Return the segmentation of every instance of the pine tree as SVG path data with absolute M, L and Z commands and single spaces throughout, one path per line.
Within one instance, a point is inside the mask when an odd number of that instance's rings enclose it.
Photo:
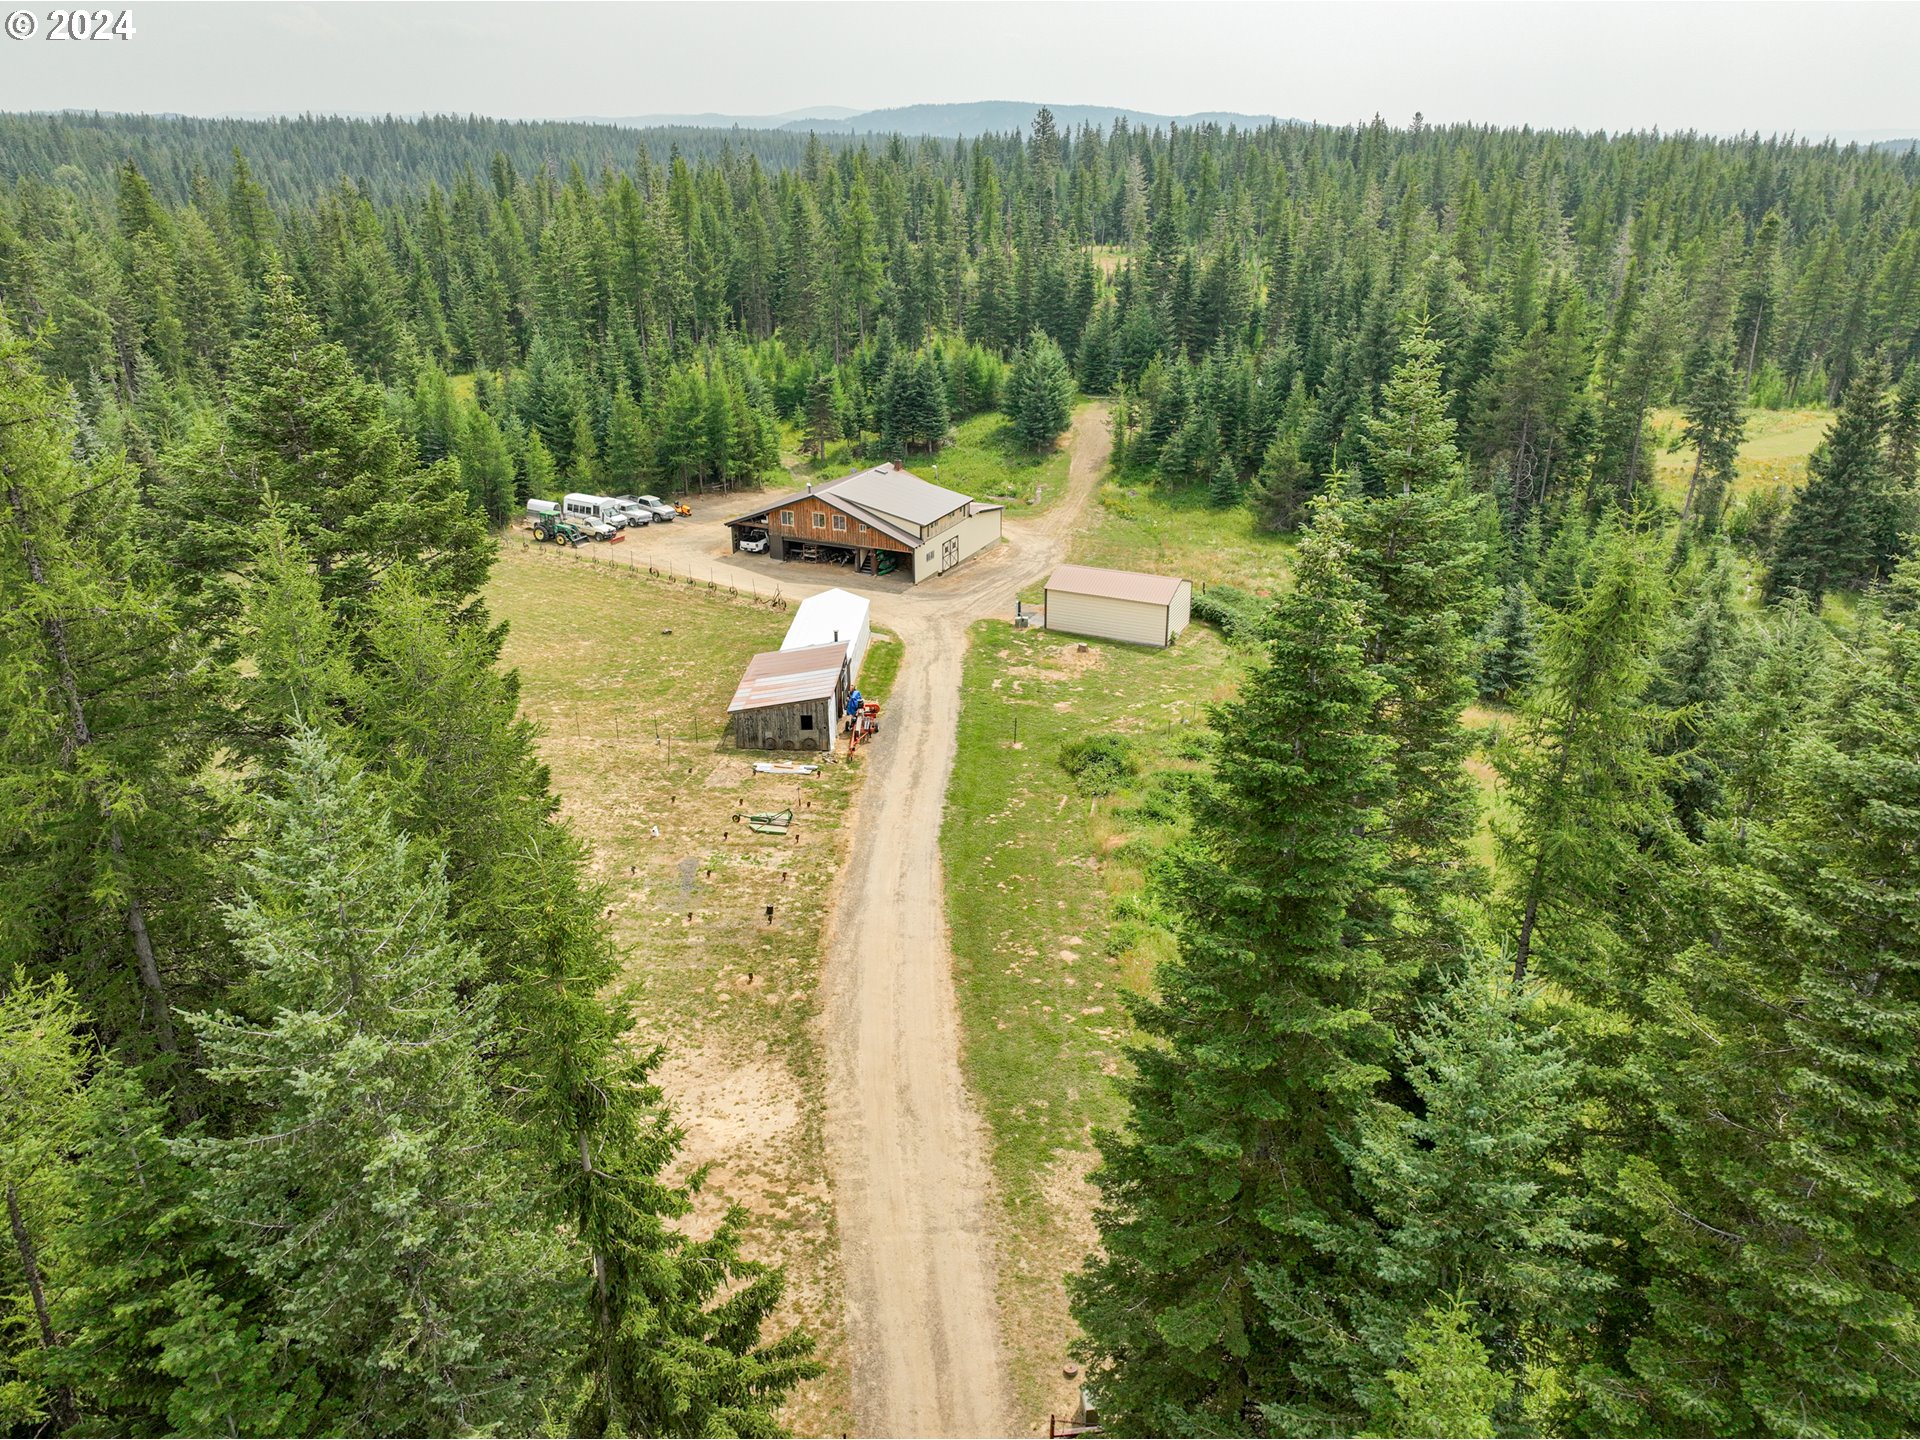
M 1389 783 L 1387 742 L 1370 729 L 1382 688 L 1360 655 L 1361 619 L 1336 515 L 1326 512 L 1302 546 L 1296 588 L 1279 601 L 1268 624 L 1268 660 L 1215 717 L 1223 754 L 1232 756 L 1196 802 L 1192 835 L 1170 855 L 1163 886 L 1176 920 L 1179 957 L 1160 968 L 1156 997 L 1138 1002 L 1135 1018 L 1147 1040 L 1134 1050 L 1125 1128 L 1101 1139 L 1101 1251 L 1073 1282 L 1074 1308 L 1108 1425 L 1137 1433 L 1238 1433 L 1267 1404 L 1319 1414 L 1338 1401 L 1318 1355 L 1258 1292 L 1311 1292 L 1324 1268 L 1310 1236 L 1351 1204 L 1337 1141 L 1383 1071 L 1389 1040 L 1368 1015 L 1374 965 L 1350 913 L 1376 880 L 1383 858 L 1376 830 Z
M 1889 482 L 1884 445 L 1887 422 L 1884 370 L 1867 364 L 1848 387 L 1828 434 L 1809 462 L 1807 484 L 1795 494 L 1766 582 L 1770 598 L 1796 589 L 1817 602 L 1828 590 L 1857 587 L 1888 572 L 1900 549 L 1906 511 Z
M 256 518 L 269 499 L 320 573 L 328 601 L 349 611 L 364 601 L 380 569 L 407 560 L 448 599 L 458 602 L 473 594 L 483 581 L 493 553 L 483 517 L 470 509 L 464 486 L 450 463 L 419 469 L 408 444 L 387 417 L 378 391 L 355 376 L 345 350 L 323 340 L 284 276 L 275 276 L 263 301 L 264 327 L 236 358 L 231 407 L 222 426 L 166 460 L 173 482 L 160 494 L 181 584 L 194 598 L 203 623 L 216 623 L 238 603 L 231 577 L 244 566 Z
M 195 1198 L 216 1228 L 216 1244 L 273 1295 L 273 1333 L 281 1376 L 312 1370 L 321 1384 L 320 1414 L 347 1430 L 529 1428 L 548 1405 L 566 1342 L 549 1277 L 564 1264 L 557 1238 L 538 1224 L 524 1180 L 503 1166 L 503 1130 L 483 1090 L 479 1062 L 493 1043 L 490 995 L 472 989 L 477 959 L 447 936 L 444 868 L 422 865 L 411 844 L 394 834 L 367 784 L 310 732 L 290 743 L 283 796 L 258 802 L 259 839 L 247 863 L 244 897 L 227 915 L 238 949 L 250 966 L 229 1010 L 190 1015 L 210 1080 L 227 1091 L 242 1122 L 231 1135 L 184 1139 L 178 1146 L 197 1174 Z
M 1480 638 L 1480 658 L 1477 674 L 1479 699 L 1490 702 L 1507 702 L 1526 689 L 1534 672 L 1536 649 L 1536 628 L 1533 609 L 1524 584 L 1509 585 Z
M 1051 450 L 1070 423 L 1074 390 L 1071 373 L 1057 344 L 1043 332 L 1035 331 L 1016 359 L 1008 381 L 1006 404 L 1020 442 L 1032 450 Z
M 1920 646 L 1909 626 L 1873 626 L 1823 725 L 1791 750 L 1781 814 L 1751 830 L 1744 864 L 1720 867 L 1712 878 L 1713 942 L 1688 949 L 1654 994 L 1644 1068 L 1662 1119 L 1650 1154 L 1629 1164 L 1618 1183 L 1648 1256 L 1641 1291 L 1648 1314 L 1623 1359 L 1646 1402 L 1648 1428 L 1702 1432 L 1870 1434 L 1903 1430 L 1920 1410 L 1920 1382 L 1908 1362 L 1920 1298 L 1920 1259 L 1912 1240 L 1920 1160 L 1908 1118 L 1920 1111 L 1920 902 L 1911 861 L 1920 802 L 1911 756 L 1920 739 Z M 1910 600 L 1920 600 L 1920 571 L 1908 561 L 1893 583 Z
M 0 327 L 0 554 L 0 753 L 0 813 L 9 818 L 7 862 L 0 866 L 0 964 L 44 980 L 59 971 L 76 980 L 104 1040 L 131 1045 L 130 1056 L 169 1063 L 181 1055 L 173 1018 L 178 981 L 203 966 L 194 907 L 206 899 L 205 860 L 195 832 L 215 808 L 191 777 L 204 761 L 206 673 L 173 659 L 182 637 L 164 581 L 141 543 L 137 492 L 127 466 L 114 458 L 83 467 L 75 427 L 17 343 Z
M 496 528 L 506 525 L 513 511 L 515 472 L 512 456 L 500 428 L 491 415 L 475 404 L 460 409 L 455 451 L 470 506 L 485 517 L 489 525 Z
M 1700 362 L 1687 399 L 1683 437 L 1695 448 L 1695 460 L 1681 512 L 1683 522 L 1697 511 L 1702 528 L 1712 532 L 1718 528 L 1725 497 L 1735 475 L 1735 467 L 1746 424 L 1740 410 L 1739 388 L 1730 357 L 1720 352 Z
M 0 1416 L 13 1428 L 28 1429 L 45 1422 L 59 1432 L 77 1419 L 72 1392 L 65 1386 L 43 1383 L 47 1359 L 62 1346 L 49 1303 L 48 1244 L 67 1220 L 74 1201 L 69 1153 L 86 1124 L 87 1096 L 84 1080 L 88 1046 L 80 1033 L 82 1020 L 64 976 L 36 985 L 17 969 L 0 989 L 0 1177 L 10 1234 L 9 1292 L 0 1310 Z
M 1405 1333 L 1404 1346 L 1407 1369 L 1386 1372 L 1391 1391 L 1376 1408 L 1368 1435 L 1376 1437 L 1408 1436 L 1494 1437 L 1497 1433 L 1495 1414 L 1512 1393 L 1513 1383 L 1493 1372 L 1486 1347 L 1474 1331 L 1472 1312 L 1463 1297 L 1456 1296 L 1446 1305 L 1432 1304 Z
M 1665 609 L 1664 585 L 1642 542 L 1617 534 L 1604 544 L 1593 583 L 1566 613 L 1550 613 L 1542 623 L 1534 685 L 1524 701 L 1519 726 L 1495 751 L 1495 765 L 1506 787 L 1513 820 L 1495 827 L 1503 877 L 1501 907 L 1513 941 L 1515 981 L 1525 979 L 1543 937 L 1556 957 L 1549 974 L 1582 994 L 1605 988 L 1597 953 L 1605 948 L 1605 916 L 1619 886 L 1633 874 L 1637 835 L 1658 818 L 1664 767 L 1649 751 L 1653 716 L 1643 697 L 1651 675 L 1651 647 Z
M 1920 361 L 1910 361 L 1904 371 L 1892 404 L 1887 433 L 1887 466 L 1893 485 L 1911 490 L 1920 484 Z
M 1439 346 L 1422 330 L 1409 337 L 1376 411 L 1364 426 L 1364 446 L 1381 491 L 1350 499 L 1344 526 L 1352 547 L 1349 562 L 1365 612 L 1364 658 L 1386 686 L 1380 703 L 1379 730 L 1393 738 L 1394 792 L 1386 806 L 1390 877 L 1425 924 L 1434 924 L 1440 894 L 1478 876 L 1467 864 L 1464 846 L 1479 822 L 1479 800 L 1464 764 L 1473 743 L 1459 716 L 1473 697 L 1473 639 L 1485 621 L 1489 598 L 1477 502 L 1468 492 L 1440 379 Z
M 1656 753 L 1671 757 L 1675 768 L 1666 785 L 1675 820 L 1692 839 L 1701 839 L 1707 822 L 1718 817 L 1722 803 L 1721 754 L 1716 743 L 1716 726 L 1733 690 L 1732 660 L 1737 640 L 1732 603 L 1732 574 L 1724 551 L 1715 551 L 1694 589 L 1689 607 L 1660 651 L 1647 698 L 1668 715 L 1653 747 Z
M 1230 458 L 1222 456 L 1214 471 L 1208 492 L 1209 503 L 1216 508 L 1224 509 L 1231 508 L 1240 503 L 1242 496 L 1242 488 L 1240 479 Z
M 1367 1222 L 1354 1226 L 1353 1273 L 1340 1300 L 1363 1355 L 1354 1361 L 1356 1394 L 1377 1415 L 1398 1387 L 1390 1371 L 1407 1333 L 1421 1325 L 1430 1296 L 1452 1293 L 1471 1297 L 1472 1325 L 1491 1349 L 1491 1362 L 1505 1392 L 1534 1385 L 1539 1356 L 1589 1324 L 1606 1280 L 1590 1263 L 1603 1238 L 1586 1227 L 1592 1209 L 1567 1167 L 1584 1083 L 1580 1066 L 1533 994 L 1511 985 L 1494 953 L 1471 953 L 1400 1044 L 1408 1103 L 1381 1103 L 1350 1149 L 1353 1180 Z

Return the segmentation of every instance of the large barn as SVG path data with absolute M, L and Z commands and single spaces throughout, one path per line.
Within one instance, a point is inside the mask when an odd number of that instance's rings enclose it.
M 930 483 L 895 464 L 885 463 L 837 480 L 813 485 L 728 522 L 736 552 L 744 541 L 767 540 L 767 553 L 779 560 L 845 564 L 860 574 L 898 573 L 915 585 L 942 573 L 1000 540 L 1004 506 L 980 501 Z
M 774 750 L 833 750 L 836 731 L 851 685 L 848 663 L 849 644 L 845 642 L 755 655 L 747 666 L 729 708 L 736 748 Z
M 1156 646 L 1170 646 L 1190 621 L 1191 585 L 1185 579 L 1067 564 L 1059 566 L 1045 584 L 1045 627 L 1050 630 Z

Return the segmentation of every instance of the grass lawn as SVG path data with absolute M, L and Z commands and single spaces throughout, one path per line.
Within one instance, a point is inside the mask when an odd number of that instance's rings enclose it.
M 1197 590 L 1207 583 L 1230 583 L 1259 594 L 1278 593 L 1290 572 L 1293 541 L 1260 528 L 1248 508 L 1217 509 L 1208 504 L 1204 488 L 1171 493 L 1149 482 L 1127 483 L 1108 481 L 1098 492 L 1096 509 L 1071 543 L 1069 558 L 1076 563 L 1177 576 L 1190 580 Z M 1038 589 L 1024 598 L 1039 599 Z
M 797 1433 L 837 1433 L 851 1424 L 837 1243 L 822 1144 L 822 1068 L 816 1023 L 828 888 L 845 852 L 840 822 L 861 767 L 858 759 L 830 765 L 810 780 L 757 775 L 725 733 L 725 708 L 749 655 L 778 647 L 791 613 L 699 583 L 669 581 L 510 537 L 487 590 L 488 605 L 509 627 L 504 660 L 521 673 L 523 712 L 543 729 L 542 750 L 568 818 L 593 848 L 597 878 L 608 887 L 614 933 L 625 951 L 637 1009 L 636 1045 L 664 1044 L 670 1053 L 658 1076 L 687 1134 L 686 1163 L 715 1162 L 696 1222 L 710 1224 L 728 1201 L 753 1210 L 749 1251 L 788 1266 L 789 1295 L 778 1324 L 804 1323 L 819 1339 L 828 1374 L 796 1395 L 786 1420 Z M 791 807 L 797 820 L 789 838 L 754 834 L 735 815 Z
M 1768 485 L 1783 483 L 1797 487 L 1804 479 L 1807 459 L 1824 438 L 1836 412 L 1821 408 L 1782 410 L 1746 410 L 1746 433 L 1736 464 L 1736 477 L 1728 498 L 1729 502 Z M 1694 451 L 1681 440 L 1685 416 L 1676 409 L 1658 409 L 1648 418 L 1662 446 L 1655 457 L 1655 475 L 1662 492 L 1676 507 L 1683 502 L 1695 459 Z
M 857 684 L 864 698 L 883 703 L 890 694 L 904 656 L 904 645 L 891 634 L 875 631 L 872 636 Z
M 1121 1116 L 1113 1083 L 1130 1030 L 1122 996 L 1145 987 L 1169 943 L 1141 898 L 1148 863 L 1183 823 L 1176 791 L 1196 762 L 1205 704 L 1228 696 L 1246 659 L 1204 626 L 1192 626 L 1171 650 L 1151 650 L 1094 640 L 1083 653 L 1074 638 L 987 620 L 975 625 L 965 668 L 956 762 L 942 835 L 966 1070 L 984 1117 L 1006 1220 L 1002 1301 L 1020 1406 L 1030 1416 L 1069 1408 L 1073 1389 L 1059 1369 L 1071 1334 L 1063 1282 L 1091 1245 L 1091 1134 Z M 1090 796 L 1059 763 L 1063 744 L 1102 733 L 1126 736 L 1140 771 L 1112 795 Z
M 1044 508 L 1064 492 L 1068 478 L 1069 454 L 1063 442 L 1048 454 L 1037 454 L 1020 445 L 1005 415 L 989 411 L 963 420 L 954 427 L 952 442 L 935 453 L 904 456 L 904 467 L 925 479 L 977 499 L 990 499 L 1024 505 L 1038 496 L 1033 508 Z M 825 460 L 815 460 L 807 454 L 798 428 L 789 426 L 785 433 L 786 462 L 795 479 L 802 482 L 837 478 L 879 462 L 877 458 L 860 458 L 844 440 L 828 446 Z

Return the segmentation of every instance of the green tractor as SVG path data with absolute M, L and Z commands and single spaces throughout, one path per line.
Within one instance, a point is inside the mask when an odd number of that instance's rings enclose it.
M 536 541 L 567 545 L 576 548 L 585 543 L 588 537 L 580 528 L 570 522 L 555 516 L 535 516 L 533 524 L 533 533 Z

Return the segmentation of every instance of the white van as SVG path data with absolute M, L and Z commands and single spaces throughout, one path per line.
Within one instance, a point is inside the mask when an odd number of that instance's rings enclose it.
M 595 521 L 616 529 L 625 527 L 628 519 L 616 502 L 601 496 L 581 493 L 569 493 L 563 497 L 562 507 L 567 518 L 582 521 Z

